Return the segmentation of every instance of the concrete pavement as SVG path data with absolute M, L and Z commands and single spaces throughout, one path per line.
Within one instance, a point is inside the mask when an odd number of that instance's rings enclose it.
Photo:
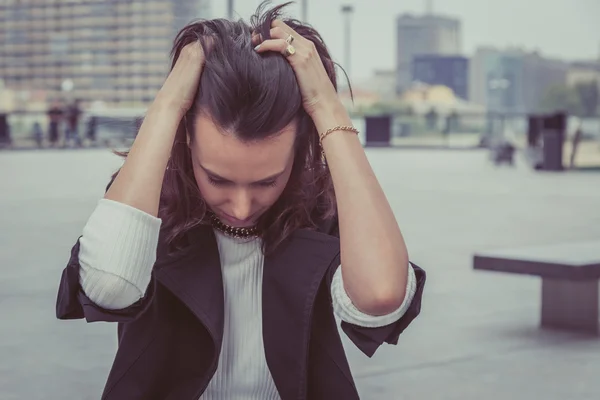
M 373 149 L 367 152 L 393 207 L 407 241 L 412 260 L 427 270 L 429 276 L 421 315 L 402 336 L 398 346 L 384 346 L 369 360 L 349 344 L 346 350 L 363 399 L 600 399 L 600 339 L 569 333 L 538 330 L 540 282 L 535 278 L 476 272 L 471 270 L 471 258 L 474 251 L 522 245 L 544 244 L 600 238 L 600 174 L 588 172 L 538 173 L 518 164 L 516 168 L 491 166 L 485 153 L 477 151 L 432 151 Z M 115 327 L 109 324 L 86 324 L 81 321 L 64 322 L 55 320 L 54 311 L 57 284 L 71 247 L 120 160 L 105 150 L 0 153 L 0 266 L 0 399 L 98 399 L 113 358 L 116 345 Z

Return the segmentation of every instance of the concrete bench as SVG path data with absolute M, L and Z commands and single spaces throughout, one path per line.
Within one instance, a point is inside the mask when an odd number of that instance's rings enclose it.
M 475 270 L 481 270 L 530 275 L 542 277 L 541 312 L 541 327 L 546 328 L 553 328 L 574 330 L 600 334 L 599 319 L 600 241 L 517 248 L 479 253 L 474 255 L 473 265 Z

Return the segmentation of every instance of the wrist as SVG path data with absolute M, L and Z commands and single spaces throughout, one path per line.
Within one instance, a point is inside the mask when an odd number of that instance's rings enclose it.
M 316 109 L 310 115 L 316 127 L 319 134 L 321 134 L 329 129 L 339 125 L 352 125 L 351 119 L 347 111 L 340 101 L 324 104 Z
M 159 92 L 154 100 L 148 109 L 148 113 L 159 114 L 165 117 L 172 119 L 176 119 L 181 122 L 187 111 L 187 108 L 182 104 L 180 100 L 175 99 L 163 93 Z

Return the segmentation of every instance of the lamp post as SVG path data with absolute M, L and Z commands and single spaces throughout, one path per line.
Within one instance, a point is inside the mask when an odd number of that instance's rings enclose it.
M 426 15 L 432 15 L 433 13 L 433 0 L 427 0 L 426 3 Z
M 345 41 L 344 62 L 344 67 L 347 73 L 349 79 L 351 79 L 351 16 L 354 10 L 354 5 L 342 5 L 341 10 L 344 20 L 344 37 Z
M 307 10 L 308 4 L 307 5 L 308 0 L 302 0 L 302 7 L 301 12 L 302 20 L 303 22 L 307 22 L 307 18 L 308 18 L 307 14 Z
M 228 0 L 227 3 L 227 17 L 229 20 L 233 20 L 233 16 L 234 0 Z

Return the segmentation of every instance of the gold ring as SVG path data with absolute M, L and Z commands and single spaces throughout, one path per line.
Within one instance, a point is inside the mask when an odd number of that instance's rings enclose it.
M 294 40 L 295 39 L 293 35 L 290 34 L 286 39 L 286 41 L 288 44 L 292 44 Z
M 296 50 L 295 47 L 289 44 L 288 45 L 284 52 L 284 56 L 286 57 L 290 57 L 290 56 L 295 54 Z

